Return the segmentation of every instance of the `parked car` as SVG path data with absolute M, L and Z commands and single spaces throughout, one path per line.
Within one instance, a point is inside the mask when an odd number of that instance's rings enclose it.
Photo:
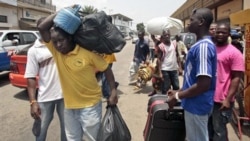
M 27 55 L 29 48 L 33 46 L 33 44 L 29 44 L 29 45 L 18 52 L 10 57 L 10 70 L 9 77 L 10 83 L 14 86 L 21 88 L 27 88 L 27 79 L 25 78 L 24 77 L 26 67 L 27 59 Z M 38 80 L 38 77 L 37 78 Z M 38 87 L 38 84 L 37 85 Z
M 4 48 L 0 47 L 0 73 L 2 71 L 9 70 L 10 64 L 10 56 L 8 56 L 8 53 Z
M 130 38 L 132 38 L 132 42 L 134 45 L 139 38 L 138 37 L 138 36 L 139 35 L 134 35 Z
M 183 41 L 187 48 L 189 50 L 191 46 L 195 43 L 197 39 L 195 34 L 193 33 L 187 32 L 189 33 L 180 33 L 181 39 Z
M 26 47 L 32 43 L 38 38 L 40 37 L 40 35 L 38 31 L 19 30 L 0 30 L 0 71 L 9 70 L 10 68 L 10 56 L 7 54 L 10 53 L 12 51 L 17 52 L 21 50 Z

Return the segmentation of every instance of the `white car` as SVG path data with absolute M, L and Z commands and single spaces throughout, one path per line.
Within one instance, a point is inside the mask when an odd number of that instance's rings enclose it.
M 0 30 L 0 71 L 9 70 L 10 66 L 10 57 L 8 53 L 13 51 L 17 52 L 28 46 L 33 43 L 36 39 L 40 38 L 40 35 L 38 31 L 20 30 Z
M 132 37 L 132 42 L 134 45 L 139 38 L 138 37 L 138 36 L 139 35 L 132 35 L 131 39 Z

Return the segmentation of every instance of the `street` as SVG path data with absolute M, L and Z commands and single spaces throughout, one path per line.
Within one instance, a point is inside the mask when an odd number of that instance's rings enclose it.
M 147 117 L 147 104 L 149 97 L 146 95 L 152 91 L 151 83 L 148 83 L 143 89 L 139 91 L 135 91 L 133 86 L 128 85 L 128 70 L 130 63 L 132 59 L 134 49 L 134 45 L 131 44 L 131 40 L 127 40 L 127 44 L 121 52 L 116 54 L 117 61 L 113 65 L 113 70 L 116 80 L 120 84 L 118 88 L 119 99 L 118 106 L 123 117 L 127 125 L 130 130 L 132 137 L 132 141 L 143 141 L 143 132 Z M 14 87 L 8 82 L 8 73 L 0 73 L 0 114 L 0 141 L 34 141 L 35 139 L 31 131 L 33 123 L 33 120 L 30 115 L 30 106 L 26 90 Z M 47 136 L 47 141 L 60 141 L 60 134 L 58 118 L 55 113 L 54 119 L 51 124 L 48 131 Z M 229 135 L 230 141 L 240 141 L 236 134 L 237 130 L 233 124 L 228 124 Z M 248 126 L 248 130 L 244 129 L 243 141 L 250 141 L 250 127 Z M 103 101 L 103 115 L 105 112 L 106 102 Z M 182 85 L 182 77 L 180 77 L 180 81 Z

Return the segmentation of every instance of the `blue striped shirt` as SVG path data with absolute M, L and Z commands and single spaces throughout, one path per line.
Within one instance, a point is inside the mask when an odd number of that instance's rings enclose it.
M 216 78 L 216 71 L 217 61 L 216 48 L 210 38 L 205 38 L 200 40 L 193 45 L 188 52 L 186 60 L 183 87 L 182 89 L 184 90 L 189 88 L 196 83 L 197 83 L 197 80 L 198 76 L 207 76 L 211 78 L 211 84 L 209 90 L 199 95 L 194 97 L 186 98 L 182 99 L 182 107 L 189 112 L 195 114 L 199 115 L 203 115 L 207 114 L 212 111 L 211 110 L 213 105 L 213 97 L 215 92 Z

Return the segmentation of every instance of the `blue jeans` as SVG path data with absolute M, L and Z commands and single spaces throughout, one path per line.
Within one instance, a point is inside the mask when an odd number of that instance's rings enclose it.
M 166 94 L 167 92 L 171 87 L 172 84 L 173 90 L 179 90 L 179 78 L 178 71 L 176 70 L 170 71 L 166 71 L 162 70 L 162 73 L 164 81 L 163 81 L 162 85 L 161 89 L 162 87 L 162 94 Z
M 55 108 L 56 110 L 60 121 L 61 133 L 61 141 L 66 141 L 65 127 L 64 122 L 64 100 L 62 99 L 58 99 L 60 100 L 56 100 L 47 102 L 39 102 L 39 106 L 41 110 L 41 131 L 39 136 L 37 138 L 36 136 L 36 141 L 45 141 L 46 139 L 47 131 L 50 124 L 53 118 Z
M 211 117 L 210 115 L 209 122 L 208 126 L 210 139 L 212 139 L 214 141 L 228 141 L 228 133 L 226 125 L 230 122 L 232 113 L 232 109 L 234 105 L 233 101 L 231 104 L 230 102 L 230 108 L 225 110 L 219 110 L 221 106 L 221 104 L 219 103 L 214 103 L 213 112 Z
M 193 114 L 185 110 L 184 116 L 185 118 L 186 136 L 186 141 L 209 141 L 208 132 L 208 127 L 207 129 L 209 114 L 203 115 L 199 115 Z
M 95 105 L 91 107 L 78 109 L 65 109 L 65 127 L 67 139 L 69 141 L 82 141 L 83 138 L 86 141 L 96 141 L 97 137 L 98 131 L 100 127 L 102 115 L 102 106 L 101 101 Z
M 102 91 L 103 97 L 108 98 L 110 94 L 110 88 L 107 80 L 104 73 L 102 71 L 101 75 L 102 83 Z M 112 62 L 111 65 L 110 63 L 108 67 L 111 69 L 112 67 Z

